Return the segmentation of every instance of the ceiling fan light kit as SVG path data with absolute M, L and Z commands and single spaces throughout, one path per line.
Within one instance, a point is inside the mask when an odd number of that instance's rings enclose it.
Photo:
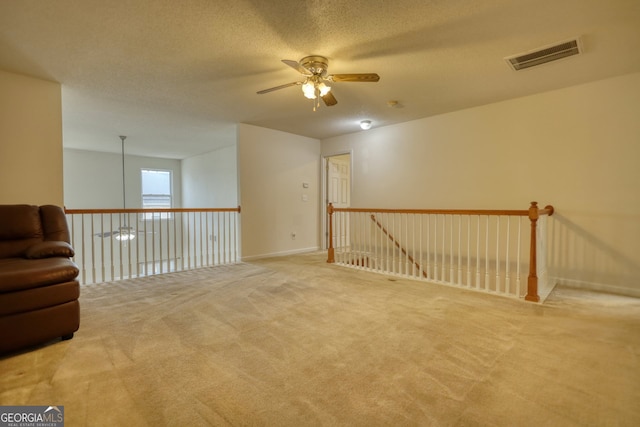
M 309 99 L 316 99 L 319 97 L 323 97 L 328 94 L 332 87 L 326 85 L 318 76 L 312 76 L 308 77 L 302 85 L 302 91 L 305 97 Z
M 294 82 L 259 91 L 256 94 L 262 94 L 292 86 L 300 85 L 304 96 L 309 99 L 315 100 L 313 110 L 320 106 L 319 99 L 323 100 L 326 106 L 332 106 L 337 104 L 337 101 L 331 92 L 332 87 L 326 83 L 335 82 L 378 82 L 380 77 L 374 73 L 344 74 L 327 74 L 328 70 L 328 58 L 321 56 L 314 55 L 302 58 L 300 61 L 282 60 L 283 63 L 289 66 L 297 71 L 306 78 L 303 82 Z

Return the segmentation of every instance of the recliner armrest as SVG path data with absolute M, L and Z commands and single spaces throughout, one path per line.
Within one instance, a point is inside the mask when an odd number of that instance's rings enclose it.
M 38 259 L 54 257 L 63 257 L 70 258 L 74 256 L 74 251 L 69 243 L 62 241 L 43 241 L 29 247 L 25 252 L 24 256 L 28 259 Z

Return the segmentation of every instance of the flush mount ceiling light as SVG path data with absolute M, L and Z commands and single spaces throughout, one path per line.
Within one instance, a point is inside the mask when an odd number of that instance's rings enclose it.
M 372 125 L 372 122 L 369 120 L 362 120 L 360 123 L 360 125 L 361 129 L 366 130 L 370 129 Z

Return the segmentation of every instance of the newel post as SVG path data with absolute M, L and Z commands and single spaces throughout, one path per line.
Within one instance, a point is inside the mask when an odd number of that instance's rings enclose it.
M 329 220 L 328 233 L 328 256 L 327 263 L 333 263 L 335 262 L 333 242 L 333 217 L 334 209 L 332 203 L 328 203 L 327 212 Z
M 530 253 L 529 276 L 528 275 L 527 294 L 524 300 L 535 302 L 539 302 L 540 298 L 538 294 L 537 259 L 537 236 L 536 231 L 537 225 L 537 221 L 539 217 L 539 212 L 537 202 L 533 201 L 532 200 L 528 213 L 531 224 Z

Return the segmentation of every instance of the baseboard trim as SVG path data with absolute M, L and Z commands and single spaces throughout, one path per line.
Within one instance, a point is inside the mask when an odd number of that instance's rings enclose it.
M 263 254 L 259 255 L 243 256 L 241 257 L 241 261 L 245 262 L 249 261 L 275 257 L 286 256 L 290 255 L 303 254 L 312 252 L 316 252 L 320 250 L 320 247 L 316 246 L 316 247 L 307 248 L 285 251 Z
M 556 286 L 561 286 L 571 288 L 588 290 L 597 292 L 608 293 L 618 295 L 628 296 L 636 298 L 640 298 L 640 289 L 628 288 L 606 284 L 563 278 L 554 278 L 556 281 Z

